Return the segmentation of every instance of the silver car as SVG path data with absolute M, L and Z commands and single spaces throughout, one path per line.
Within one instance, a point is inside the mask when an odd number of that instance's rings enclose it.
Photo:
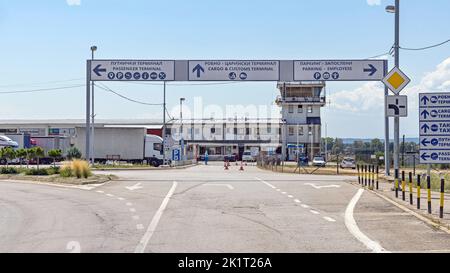
M 347 168 L 356 169 L 356 164 L 354 159 L 352 158 L 344 158 L 341 163 L 340 166 L 343 169 Z

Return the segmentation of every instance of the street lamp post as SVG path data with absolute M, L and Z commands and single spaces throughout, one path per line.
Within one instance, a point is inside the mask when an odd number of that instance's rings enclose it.
M 91 86 L 92 93 L 91 94 L 92 98 L 91 99 L 92 108 L 91 119 L 91 143 L 90 147 L 91 155 L 91 164 L 94 164 L 95 162 L 94 147 L 94 131 L 95 117 L 94 98 L 94 81 L 92 81 Z M 91 59 L 93 62 L 94 58 L 94 53 L 97 49 L 97 46 L 91 46 Z
M 395 6 L 387 6 L 386 11 L 390 13 L 395 13 L 395 40 L 394 44 L 395 60 L 395 67 L 399 68 L 399 52 L 400 47 L 399 43 L 400 37 L 400 0 L 395 0 Z M 399 175 L 399 144 L 400 118 L 395 116 L 394 121 L 394 167 L 396 183 L 398 183 Z
M 183 161 L 185 160 L 184 155 L 184 143 L 183 120 L 183 116 L 182 109 L 183 103 L 185 100 L 185 98 L 180 98 L 180 124 L 181 122 L 180 130 L 181 140 L 180 138 L 181 146 L 181 160 Z

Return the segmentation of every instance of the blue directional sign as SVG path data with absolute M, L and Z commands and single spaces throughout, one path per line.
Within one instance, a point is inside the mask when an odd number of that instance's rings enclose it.
M 175 161 L 180 161 L 181 159 L 181 154 L 179 149 L 176 149 L 172 150 L 172 160 Z
M 419 95 L 419 120 L 420 142 L 420 159 L 421 163 L 435 164 L 444 163 L 450 163 L 450 93 L 425 93 Z
M 91 60 L 91 71 L 90 76 L 92 81 L 175 81 L 175 61 L 161 60 Z M 148 76 L 156 72 L 156 77 L 150 77 Z

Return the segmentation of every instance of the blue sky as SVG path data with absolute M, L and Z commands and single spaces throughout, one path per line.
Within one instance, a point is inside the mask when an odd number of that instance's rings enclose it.
M 96 58 L 177 59 L 348 59 L 365 58 L 388 52 L 393 43 L 393 15 L 384 11 L 385 5 L 392 4 L 393 0 L 299 1 L 234 0 L 224 1 L 180 1 L 58 0 L 44 1 L 0 0 L 0 31 L 1 35 L 0 92 L 84 84 L 85 60 L 90 57 L 90 45 L 97 44 Z M 356 83 L 329 83 L 326 88 L 330 103 L 323 113 L 323 123 L 327 125 L 327 135 L 342 137 L 383 137 L 383 88 L 379 83 Z M 450 90 L 450 44 L 432 50 L 413 52 L 401 51 L 401 67 L 413 80 L 405 93 L 409 95 L 410 117 L 402 120 L 402 134 L 413 137 L 418 134 L 417 92 Z M 84 118 L 84 86 L 72 89 L 20 94 L 0 94 L 0 119 L 30 118 Z M 221 85 L 167 85 L 169 112 L 177 105 L 179 97 L 186 97 L 188 107 L 193 108 L 194 97 L 201 97 L 204 105 L 214 104 L 225 109 L 226 105 L 271 105 L 278 93 L 274 83 L 241 83 Z M 437 43 L 450 38 L 450 0 L 423 1 L 419 0 L 402 1 L 401 42 L 402 47 L 419 47 Z M 96 118 L 157 118 L 163 116 L 160 107 L 139 105 L 124 100 L 110 93 L 97 90 Z M 157 85 L 115 83 L 107 86 L 134 99 L 154 103 L 162 102 L 162 87 Z M 35 84 L 49 81 L 63 81 L 59 83 Z

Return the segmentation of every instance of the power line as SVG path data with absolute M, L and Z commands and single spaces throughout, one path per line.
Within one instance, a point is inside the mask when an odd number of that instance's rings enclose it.
M 8 87 L 21 86 L 32 86 L 48 84 L 59 83 L 71 82 L 76 81 L 83 80 L 86 78 L 76 78 L 72 79 L 63 80 L 55 81 L 41 82 L 31 83 L 13 84 L 4 85 L 0 85 L 0 88 Z
M 450 39 L 447 40 L 440 43 L 424 47 L 418 48 L 408 48 L 400 47 L 400 49 L 405 50 L 414 51 L 418 51 L 425 50 L 441 46 L 445 44 L 450 42 Z
M 104 84 L 96 84 L 94 85 L 105 91 L 110 92 L 118 96 L 131 102 L 132 102 L 144 105 L 153 106 L 159 106 L 164 105 L 161 103 L 157 104 L 153 103 L 149 103 L 136 100 L 123 95 L 111 89 Z
M 45 92 L 49 91 L 62 90 L 76 88 L 81 87 L 86 85 L 71 85 L 73 86 L 69 86 L 50 88 L 34 89 L 28 90 L 24 90 L 6 91 L 0 91 L 0 94 L 11 94 L 26 93 Z

